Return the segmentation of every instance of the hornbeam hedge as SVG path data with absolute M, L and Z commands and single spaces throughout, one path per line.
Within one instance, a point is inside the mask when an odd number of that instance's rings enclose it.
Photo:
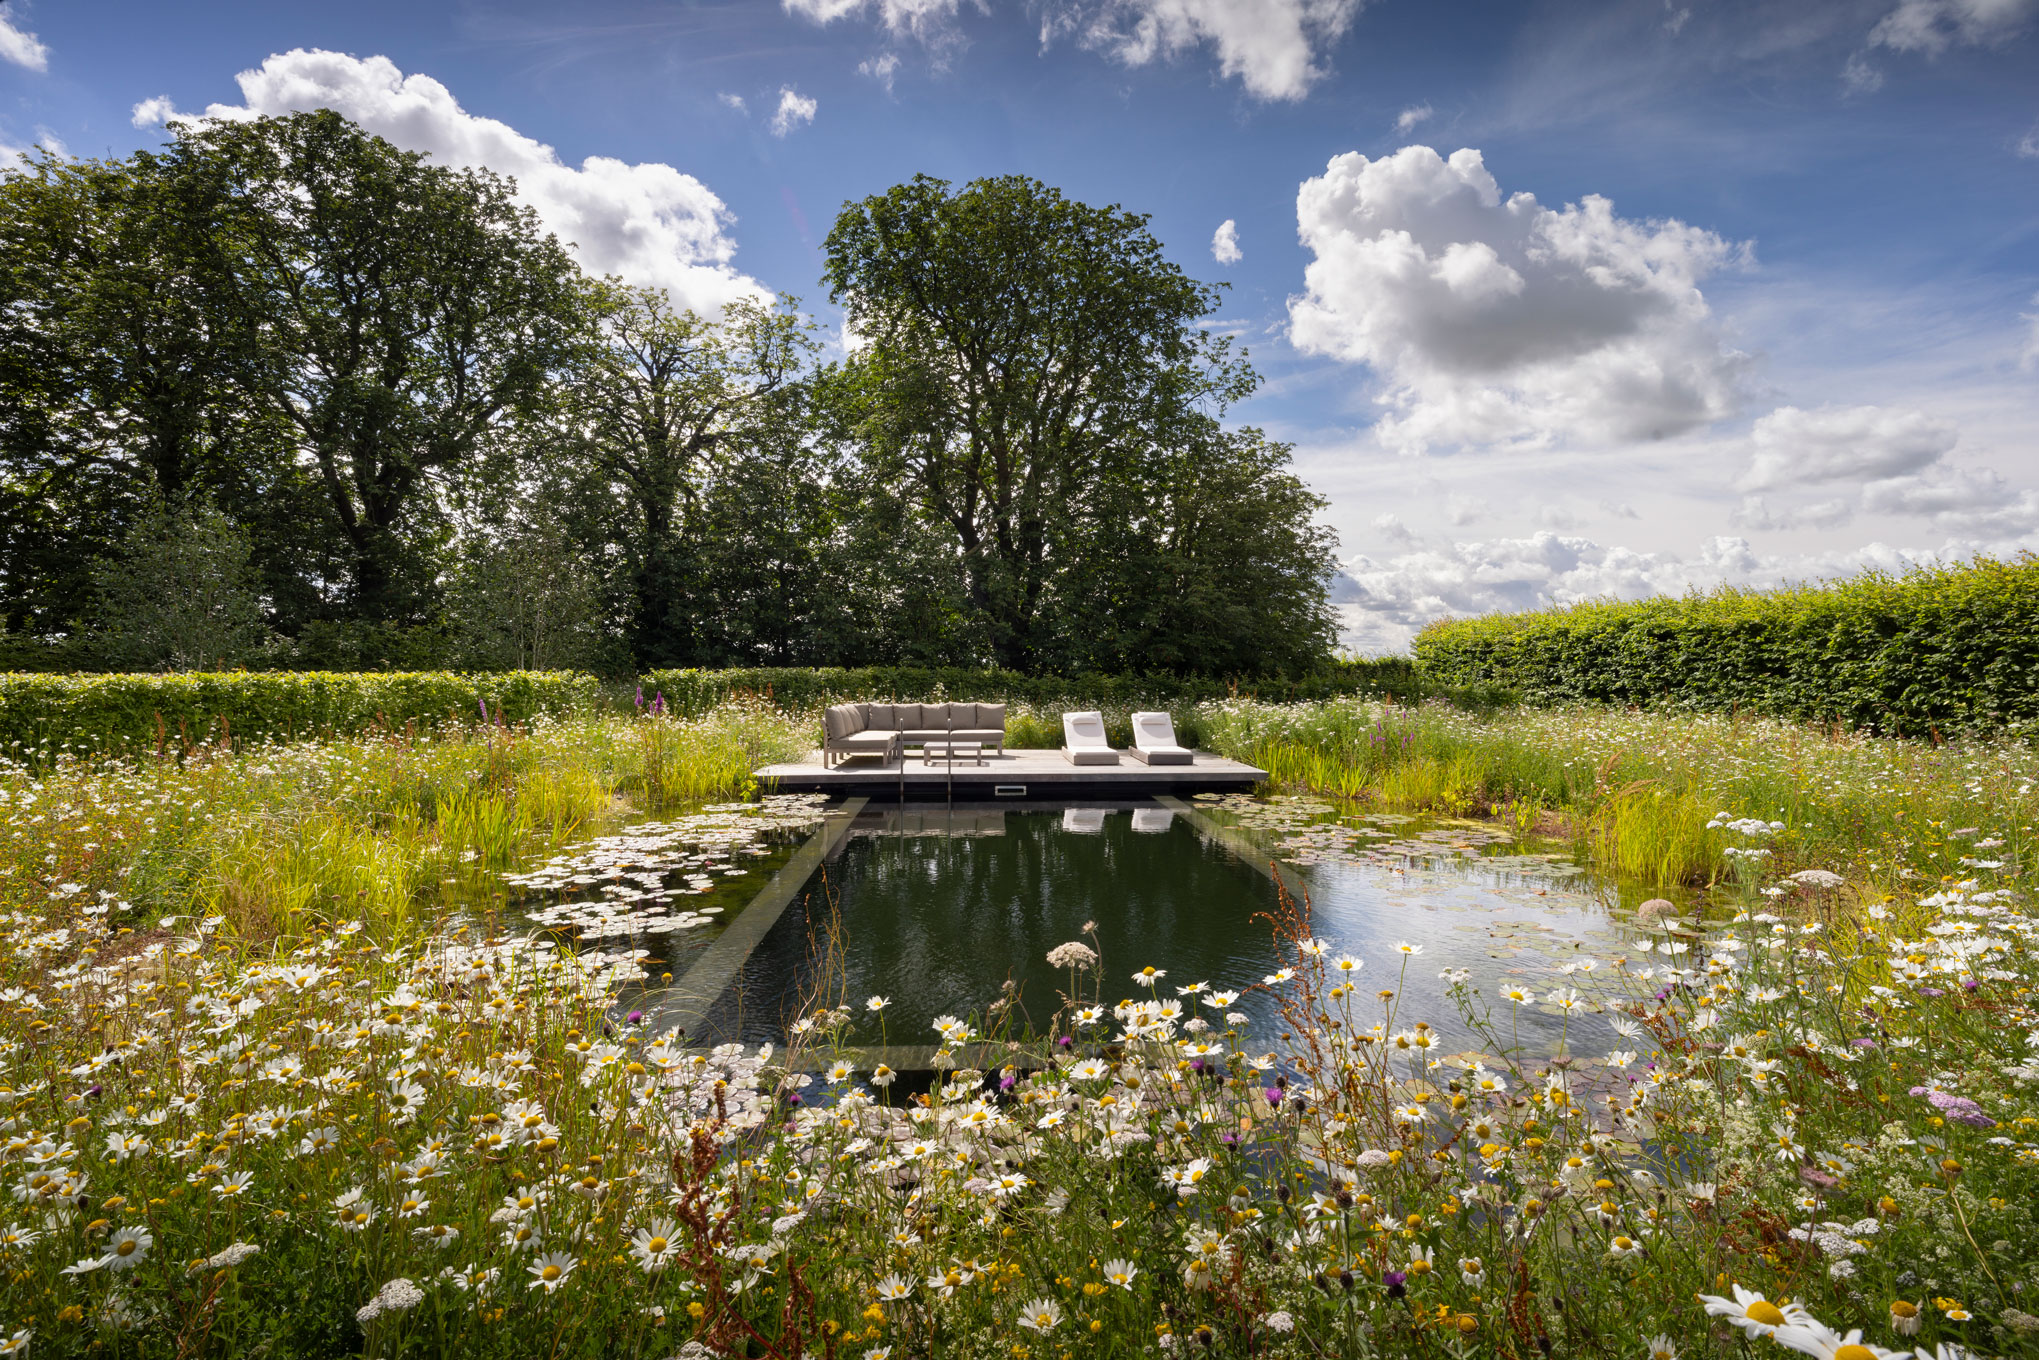
M 732 697 L 746 694 L 766 698 L 785 709 L 805 709 L 850 700 L 1003 702 L 1068 707 L 1083 705 L 1118 708 L 1146 703 L 1190 703 L 1236 696 L 1283 702 L 1356 694 L 1388 694 L 1401 701 L 1422 697 L 1426 688 L 1407 658 L 1344 661 L 1300 678 L 1217 679 L 1166 675 L 1096 675 L 1068 677 L 986 669 L 920 667 L 693 669 L 656 670 L 642 678 L 642 700 L 651 703 L 661 697 L 677 713 L 697 715 Z
M 593 677 L 575 672 L 425 673 L 287 673 L 0 675 L 0 756 L 39 764 L 57 752 L 178 751 L 210 741 L 288 739 L 364 731 L 380 723 L 394 728 L 489 721 L 522 722 L 540 714 L 558 715 L 598 703 L 601 689 Z
M 2029 729 L 2039 724 L 2039 559 L 2027 552 L 2008 562 L 1989 558 L 1897 575 L 1875 572 L 1847 580 L 1766 592 L 1724 589 L 1708 594 L 1445 621 L 1429 626 L 1415 640 L 1416 664 L 1427 680 L 1446 685 L 1500 685 L 1536 703 L 1586 702 L 1713 711 L 1737 710 L 1914 736 Z

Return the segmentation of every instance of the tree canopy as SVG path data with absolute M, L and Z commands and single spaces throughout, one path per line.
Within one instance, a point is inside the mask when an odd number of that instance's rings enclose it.
M 1273 592 L 1226 594 L 1248 580 L 1198 568 L 1193 553 L 1223 554 L 1222 533 L 1244 527 L 1223 466 L 1265 466 L 1219 430 L 1224 409 L 1252 392 L 1258 379 L 1227 339 L 1200 325 L 1219 296 L 1169 262 L 1142 215 L 1084 205 L 1022 175 L 980 180 L 952 193 L 946 182 L 924 176 L 844 209 L 827 241 L 826 282 L 862 346 L 848 361 L 858 434 L 875 468 L 912 485 L 923 511 L 950 531 L 993 658 L 1006 667 L 1158 661 L 1170 668 L 1237 664 L 1200 618 L 1187 629 L 1165 627 L 1143 592 L 1194 586 L 1203 614 L 1259 614 L 1276 626 L 1252 631 L 1275 651 L 1256 653 L 1283 667 L 1326 650 L 1323 586 L 1329 574 L 1328 546 L 1307 518 L 1320 506 L 1295 484 L 1285 496 L 1251 502 L 1281 511 L 1285 541 L 1271 544 L 1262 525 L 1251 536 L 1294 580 Z M 1127 606 L 1146 611 L 1137 625 Z
M 924 176 L 844 208 L 827 241 L 825 285 L 845 317 L 845 352 L 824 364 L 815 324 L 790 296 L 739 301 L 712 317 L 681 310 L 665 294 L 586 275 L 498 175 L 440 165 L 324 112 L 175 126 L 166 147 L 104 162 L 40 154 L 0 174 L 0 665 L 655 665 L 927 663 L 1242 674 L 1303 670 L 1329 653 L 1330 540 L 1284 446 L 1225 419 L 1258 382 L 1244 355 L 1205 325 L 1220 294 L 1172 265 L 1141 215 L 1082 204 L 1021 176 L 951 186 Z M 183 599 L 160 600 L 170 580 L 193 581 Z

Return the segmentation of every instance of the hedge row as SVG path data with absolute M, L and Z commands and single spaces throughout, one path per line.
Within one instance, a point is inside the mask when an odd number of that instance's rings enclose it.
M 511 672 L 483 674 L 298 672 L 209 674 L 0 675 L 0 757 L 39 760 L 60 748 L 88 751 L 176 750 L 223 736 L 256 741 L 364 731 L 379 723 L 394 727 L 483 720 L 521 722 L 539 714 L 558 715 L 598 703 L 602 694 L 595 678 L 574 672 Z
M 1683 598 L 1578 605 L 1570 608 L 1440 622 L 1425 629 L 1414 642 L 1418 668 L 1431 680 L 1454 685 L 1499 684 L 1535 703 L 1589 702 L 1711 711 L 1737 710 L 1914 736 L 2029 729 L 2039 718 L 2039 559 L 2026 552 L 2010 562 L 1988 558 L 1895 576 L 1877 571 L 1848 580 L 1768 592 L 1727 589 Z
M 766 697 L 782 708 L 805 709 L 851 700 L 1008 702 L 1063 707 L 1185 704 L 1236 696 L 1281 702 L 1357 694 L 1389 694 L 1400 700 L 1415 700 L 1427 693 L 1411 662 L 1400 658 L 1341 662 L 1305 677 L 1229 680 L 1161 675 L 1032 676 L 1004 670 L 924 667 L 695 669 L 653 671 L 642 679 L 642 698 L 647 703 L 662 698 L 676 713 L 699 714 L 736 695 Z

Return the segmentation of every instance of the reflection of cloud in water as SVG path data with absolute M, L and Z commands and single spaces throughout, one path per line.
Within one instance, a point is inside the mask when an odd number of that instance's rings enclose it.
M 1344 813 L 1322 798 L 1206 795 L 1195 800 L 1200 810 L 1259 839 L 1310 906 L 1312 931 L 1335 947 L 1366 959 L 1364 1004 L 1353 1012 L 1357 1023 L 1401 1030 L 1421 1019 L 1438 1028 L 1451 1044 L 1477 1043 L 1439 973 L 1464 968 L 1476 1015 L 1505 1043 L 1550 1052 L 1561 1039 L 1570 1053 L 1639 1046 L 1610 1026 L 1610 1015 L 1639 985 L 1613 961 L 1627 952 L 1620 926 L 1589 887 L 1590 878 L 1568 852 L 1519 848 L 1512 833 L 1489 824 L 1395 814 Z M 1577 988 L 1585 1002 L 1568 1011 L 1542 999 L 1559 985 Z M 1501 988 L 1525 982 L 1539 1000 L 1523 1007 L 1501 999 Z M 1395 947 L 1403 941 L 1421 946 L 1421 955 L 1401 956 Z

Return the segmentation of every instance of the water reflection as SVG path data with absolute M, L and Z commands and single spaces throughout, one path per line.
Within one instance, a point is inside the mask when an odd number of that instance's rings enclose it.
M 1364 958 L 1356 1019 L 1406 1028 L 1423 1019 L 1443 1033 L 1442 1053 L 1477 1046 L 1438 974 L 1461 967 L 1496 1005 L 1499 1030 L 1533 1052 L 1552 1052 L 1561 1036 L 1597 1055 L 1614 1037 L 1597 1010 L 1497 1002 L 1503 984 L 1526 986 L 1540 997 L 1561 983 L 1591 996 L 1619 939 L 1610 911 L 1565 853 L 1551 846 L 1519 845 L 1493 827 L 1402 818 L 1330 819 L 1322 806 L 1224 798 L 1184 816 L 1149 802 L 1085 806 L 866 812 L 833 863 L 754 951 L 715 1028 L 757 1042 L 783 1039 L 786 1025 L 824 984 L 855 1009 L 857 1041 L 932 1044 L 935 1017 L 981 1010 L 1014 983 L 1022 1023 L 1046 1025 L 1070 979 L 1045 963 L 1047 952 L 1067 940 L 1090 939 L 1102 951 L 1102 1000 L 1148 995 L 1131 977 L 1149 964 L 1166 971 L 1158 995 L 1197 981 L 1246 992 L 1236 1006 L 1272 1047 L 1281 1024 L 1265 990 L 1247 990 L 1280 965 L 1270 921 L 1279 897 L 1262 855 L 1310 907 L 1314 933 L 1337 951 Z M 861 1006 L 870 994 L 890 997 L 882 1028 Z

